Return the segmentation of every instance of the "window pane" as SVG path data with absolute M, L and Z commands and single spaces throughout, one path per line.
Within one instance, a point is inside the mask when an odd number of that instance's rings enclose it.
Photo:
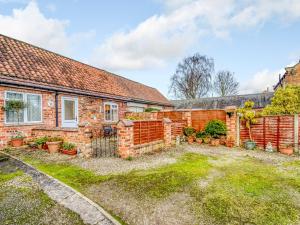
M 106 121 L 110 121 L 111 119 L 111 106 L 109 104 L 105 104 L 105 119 Z
M 117 109 L 113 109 L 112 112 L 112 119 L 113 121 L 117 121 L 118 119 L 118 110 Z
M 41 96 L 37 95 L 27 95 L 27 118 L 28 122 L 32 122 L 41 121 Z
M 15 111 L 6 111 L 6 122 L 11 123 L 25 122 L 24 121 L 24 110 L 20 110 L 19 113 Z M 6 100 L 18 100 L 23 101 L 23 94 L 19 93 L 15 93 L 10 92 L 6 93 Z
M 69 100 L 64 100 L 64 119 L 67 120 L 73 120 L 77 119 L 75 117 L 75 101 Z

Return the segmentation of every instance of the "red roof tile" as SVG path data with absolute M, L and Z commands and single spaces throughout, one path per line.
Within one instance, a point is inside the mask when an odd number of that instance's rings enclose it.
M 70 89 L 76 89 L 96 93 L 117 96 L 127 99 L 142 100 L 151 103 L 159 103 L 163 105 L 171 105 L 171 103 L 156 89 L 111 73 L 85 64 L 60 55 L 20 41 L 4 36 L 0 34 L 0 73 L 5 78 L 18 80 L 26 83 L 30 82 L 47 86 L 58 86 Z

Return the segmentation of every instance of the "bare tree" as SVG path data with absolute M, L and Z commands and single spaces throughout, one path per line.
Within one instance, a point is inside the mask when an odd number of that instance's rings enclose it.
M 211 81 L 212 75 L 214 71 L 214 60 L 205 56 L 198 54 L 196 54 L 193 56 L 182 59 L 184 60 L 178 64 L 175 74 L 171 78 L 171 84 L 169 92 L 174 94 L 176 98 L 187 99 L 195 99 L 207 95 L 211 87 Z
M 215 80 L 214 78 L 213 88 L 216 94 L 223 97 L 223 96 L 234 95 L 238 93 L 238 90 L 239 84 L 236 80 L 233 73 L 229 71 L 219 71 L 216 75 Z

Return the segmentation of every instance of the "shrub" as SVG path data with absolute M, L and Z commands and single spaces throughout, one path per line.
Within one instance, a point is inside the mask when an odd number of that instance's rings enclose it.
M 252 101 L 247 101 L 243 104 L 245 105 L 237 110 L 237 111 L 240 115 L 241 121 L 245 121 L 246 128 L 248 128 L 249 132 L 249 136 L 251 141 L 253 141 L 251 130 L 251 125 L 255 124 L 257 122 L 256 118 L 257 116 L 256 112 L 253 108 L 254 106 L 254 102 Z
M 48 137 L 44 136 L 44 137 L 37 138 L 35 141 L 35 142 L 37 145 L 41 145 L 45 144 L 48 140 Z
M 76 145 L 72 143 L 70 143 L 66 142 L 62 144 L 62 148 L 65 150 L 71 150 L 75 149 Z
M 185 127 L 184 130 L 184 135 L 188 137 L 192 136 L 195 132 L 196 130 L 192 127 Z
M 63 140 L 63 138 L 59 137 L 49 137 L 48 139 L 47 137 L 47 142 L 62 142 Z
M 197 132 L 196 133 L 196 138 L 200 139 L 204 139 L 202 138 L 206 137 L 206 133 L 203 131 L 199 131 Z
M 146 112 L 152 112 L 161 111 L 159 109 L 155 108 L 148 107 L 150 108 L 146 108 L 145 111 Z
M 223 121 L 219 120 L 212 120 L 206 125 L 205 129 L 205 133 L 210 135 L 210 136 L 214 138 L 218 138 L 221 135 L 226 135 L 227 129 L 226 125 Z

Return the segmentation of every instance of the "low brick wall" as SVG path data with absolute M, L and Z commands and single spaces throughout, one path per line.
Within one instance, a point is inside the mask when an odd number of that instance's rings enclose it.
M 171 126 L 172 122 L 168 119 L 162 119 L 164 120 L 150 121 L 139 121 L 123 120 L 119 121 L 117 126 L 118 134 L 118 153 L 121 158 L 135 157 L 143 154 L 156 151 L 163 148 L 170 147 L 172 142 L 172 137 Z M 135 140 L 135 136 L 137 139 L 137 136 L 140 136 L 138 140 L 144 140 L 142 142 Z M 155 133 L 158 128 L 159 134 Z M 140 135 L 144 135 L 143 139 Z M 143 128 L 140 126 L 145 125 Z
M 85 157 L 91 157 L 92 155 L 91 142 L 91 132 L 89 129 L 83 128 L 74 129 L 58 128 L 36 128 L 32 130 L 32 137 L 36 138 L 45 136 L 52 137 L 60 137 L 64 139 L 64 141 L 69 142 L 76 144 L 77 148 L 78 151 Z

